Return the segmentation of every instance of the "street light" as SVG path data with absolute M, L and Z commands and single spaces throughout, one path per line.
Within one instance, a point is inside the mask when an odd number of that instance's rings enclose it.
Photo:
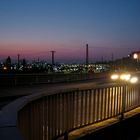
M 133 56 L 134 59 L 138 59 L 138 54 L 136 53 L 134 53 Z

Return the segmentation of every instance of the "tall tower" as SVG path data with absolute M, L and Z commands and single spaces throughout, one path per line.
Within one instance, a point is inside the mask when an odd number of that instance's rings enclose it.
M 54 59 L 54 53 L 57 51 L 50 51 L 52 54 L 52 66 L 55 64 Z
M 86 65 L 88 66 L 89 61 L 88 50 L 88 44 L 86 44 Z
M 20 60 L 20 54 L 16 55 L 18 56 L 17 65 L 18 70 L 20 66 L 19 62 Z

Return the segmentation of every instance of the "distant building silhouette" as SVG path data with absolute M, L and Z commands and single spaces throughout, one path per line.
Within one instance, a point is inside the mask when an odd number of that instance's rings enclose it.
M 7 70 L 10 70 L 11 68 L 11 59 L 9 55 L 6 60 L 5 64 L 7 68 Z

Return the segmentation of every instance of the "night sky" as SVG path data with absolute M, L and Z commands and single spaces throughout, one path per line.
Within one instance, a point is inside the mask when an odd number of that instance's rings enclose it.
M 19 53 L 23 58 L 30 59 L 38 59 L 38 57 L 42 60 L 44 59 L 50 61 L 51 57 L 50 51 L 56 51 L 55 58 L 57 62 L 85 62 L 85 47 L 88 42 L 89 46 L 89 58 L 91 62 L 103 59 L 106 60 L 111 60 L 112 54 L 114 55 L 114 59 L 117 58 L 126 57 L 130 52 L 140 50 L 140 0 L 0 0 L 0 58 L 1 60 L 5 58 L 10 55 L 14 60 Z

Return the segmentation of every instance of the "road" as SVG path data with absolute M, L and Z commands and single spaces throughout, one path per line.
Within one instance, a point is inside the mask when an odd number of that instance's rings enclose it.
M 86 88 L 93 88 L 97 86 L 98 85 L 105 84 L 103 83 L 108 83 L 110 82 L 106 79 L 96 79 L 92 80 L 80 81 L 63 83 L 47 84 L 34 85 L 26 86 L 10 87 L 6 87 L 0 88 L 1 92 L 0 93 L 0 109 L 4 106 L 8 104 L 10 102 L 20 97 L 29 95 L 33 94 L 37 94 L 42 92 L 45 93 L 43 92 L 54 91 L 52 90 L 56 91 L 56 90 L 58 91 L 71 89 Z

